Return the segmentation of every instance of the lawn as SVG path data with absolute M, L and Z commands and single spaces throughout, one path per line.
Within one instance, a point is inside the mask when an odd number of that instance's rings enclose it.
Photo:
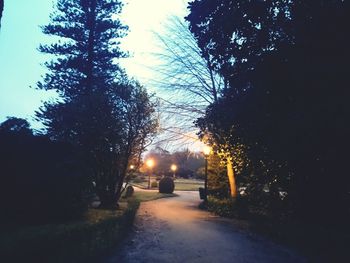
M 10 228 L 0 227 L 0 256 L 3 262 L 88 262 L 110 248 L 113 247 L 127 235 L 128 230 L 132 224 L 134 217 L 140 202 L 153 200 L 161 198 L 178 196 L 175 194 L 161 194 L 156 191 L 135 191 L 133 196 L 127 199 L 122 198 L 119 203 L 119 210 L 110 210 L 90 208 L 81 220 L 58 224 L 41 225 Z
M 150 192 L 144 191 L 136 191 L 134 194 L 134 198 L 139 201 L 142 202 L 154 200 L 162 198 L 173 197 L 178 196 L 175 194 L 166 194 L 153 191 L 148 191 Z
M 193 179 L 189 179 L 177 178 L 179 179 L 175 179 L 175 191 L 198 191 L 199 186 L 200 187 L 204 187 L 204 181 L 200 180 Z M 145 189 L 147 189 L 148 185 L 148 179 L 142 180 L 139 179 L 135 181 L 137 182 L 131 182 L 132 185 Z M 152 177 L 150 182 L 155 181 L 155 177 Z M 154 189 L 158 189 L 157 187 L 155 188 L 151 188 Z

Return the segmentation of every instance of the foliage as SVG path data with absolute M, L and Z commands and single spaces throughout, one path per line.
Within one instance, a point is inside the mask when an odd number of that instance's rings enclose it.
M 223 198 L 225 199 L 220 198 L 216 198 L 212 196 L 209 196 L 208 199 L 208 210 L 218 215 L 226 217 L 233 217 L 237 216 L 237 214 L 235 210 L 235 203 L 236 205 L 235 199 L 229 198 Z
M 243 145 L 245 153 L 249 161 L 242 172 L 251 202 L 258 204 L 264 203 L 273 211 L 277 211 L 281 207 L 290 211 L 299 218 L 305 220 L 317 220 L 327 225 L 339 218 L 344 222 L 349 219 L 349 185 L 346 176 L 346 157 L 349 128 L 347 121 L 350 114 L 350 109 L 347 99 L 350 91 L 346 88 L 348 69 L 343 55 L 347 52 L 346 26 L 349 22 L 349 18 L 346 14 L 349 10 L 349 4 L 341 1 L 222 1 L 194 0 L 190 6 L 191 13 L 188 17 L 192 31 L 195 35 L 204 55 L 208 54 L 212 56 L 213 66 L 231 83 L 224 92 L 224 96 L 207 108 L 206 116 L 197 122 L 202 134 L 209 134 L 216 145 L 227 145 L 231 151 L 238 145 Z M 280 206 L 282 192 L 288 193 Z M 328 213 L 324 214 L 324 206 L 329 208 Z
M 127 207 L 123 212 L 103 210 L 94 210 L 95 218 L 98 213 L 98 220 L 92 221 L 88 219 L 78 222 L 73 222 L 68 224 L 46 225 L 7 231 L 3 231 L 0 240 L 0 254 L 3 260 L 10 262 L 20 262 L 24 261 L 37 262 L 89 262 L 95 260 L 102 253 L 114 246 L 125 237 L 126 232 L 131 226 L 139 204 L 138 200 L 130 200 Z
M 226 173 L 226 167 L 222 164 L 218 155 L 214 154 L 213 154 L 208 157 L 208 192 L 212 195 L 217 197 L 226 198 L 228 197 L 229 191 L 228 179 Z
M 86 0 L 82 1 L 68 0 L 58 0 L 55 11 L 51 16 L 51 22 L 42 28 L 45 34 L 61 38 L 57 42 L 50 45 L 41 45 L 39 49 L 43 53 L 55 55 L 56 59 L 46 63 L 48 71 L 43 80 L 38 83 L 38 89 L 56 90 L 61 98 L 57 101 L 46 102 L 37 113 L 37 118 L 43 122 L 50 137 L 58 141 L 68 142 L 80 149 L 88 169 L 87 178 L 96 185 L 95 190 L 101 201 L 101 207 L 107 207 L 116 206 L 121 194 L 123 182 L 126 175 L 129 162 L 140 155 L 147 142 L 147 135 L 153 133 L 157 124 L 153 116 L 154 106 L 144 88 L 134 80 L 129 80 L 116 62 L 116 59 L 126 56 L 119 48 L 118 40 L 126 34 L 127 27 L 122 25 L 116 15 L 120 14 L 122 5 L 120 1 L 114 0 Z
M 173 179 L 170 177 L 166 176 L 160 180 L 159 183 L 159 193 L 167 193 L 169 194 L 173 193 L 175 186 Z
M 87 196 L 88 185 L 83 183 L 83 170 L 75 148 L 66 143 L 54 142 L 45 136 L 33 134 L 26 120 L 15 118 L 10 118 L 0 125 L 0 165 L 1 169 L 0 178 L 1 182 L 0 189 L 0 199 L 4 201 L 2 207 L 3 212 L 0 221 L 4 223 L 17 224 L 38 224 L 72 219 L 80 217 L 87 207 Z

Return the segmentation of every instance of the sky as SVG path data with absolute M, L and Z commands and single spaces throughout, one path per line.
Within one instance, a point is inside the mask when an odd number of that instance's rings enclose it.
M 28 1 L 18 0 L 5 1 L 5 5 L 0 32 L 0 122 L 4 121 L 8 115 L 24 118 L 31 122 L 35 129 L 41 126 L 33 120 L 35 111 L 42 105 L 45 100 L 55 97 L 55 93 L 35 89 L 37 81 L 41 80 L 45 72 L 44 62 L 50 59 L 47 55 L 41 54 L 37 49 L 40 43 L 51 43 L 50 38 L 41 32 L 40 26 L 49 23 L 49 16 L 53 9 L 55 0 L 34 0 Z M 175 15 L 183 18 L 187 13 L 187 0 L 123 0 L 124 5 L 122 13 L 119 17 L 123 23 L 129 26 L 129 34 L 121 40 L 121 48 L 131 54 L 129 58 L 122 59 L 118 62 L 124 67 L 129 75 L 137 79 L 148 88 L 150 92 L 159 92 L 153 87 L 147 84 L 154 74 L 150 68 L 158 61 L 150 54 L 159 52 L 156 38 L 154 32 L 161 34 L 168 17 Z

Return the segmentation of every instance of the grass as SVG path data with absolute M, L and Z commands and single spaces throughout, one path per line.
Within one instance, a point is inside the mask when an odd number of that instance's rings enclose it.
M 204 187 L 204 181 L 192 179 L 184 179 L 180 178 L 175 180 L 175 191 L 198 191 L 199 186 L 200 187 Z M 146 180 L 142 181 L 138 180 L 137 183 L 135 183 L 131 182 L 131 184 L 136 186 L 140 188 L 147 189 L 148 185 L 148 181 Z M 154 189 L 159 189 L 157 188 L 151 188 Z M 152 179 L 150 180 L 156 180 L 154 179 L 156 178 Z
M 0 257 L 3 262 L 89 262 L 93 262 L 96 258 L 107 250 L 117 245 L 121 240 L 125 238 L 132 223 L 140 202 L 155 200 L 161 198 L 178 196 L 174 194 L 163 194 L 153 191 L 134 192 L 133 197 L 126 199 L 121 199 L 119 203 L 120 209 L 116 210 L 98 209 L 89 209 L 81 220 L 58 224 L 52 224 L 33 226 L 26 226 L 8 229 L 10 228 L 1 227 L 0 232 Z
M 142 202 L 150 201 L 162 198 L 165 198 L 178 196 L 179 195 L 173 194 L 165 194 L 157 192 L 151 191 L 150 192 L 144 191 L 139 191 L 134 193 L 134 198 L 139 201 Z
M 58 224 L 51 224 L 34 226 L 30 226 L 7 230 L 2 229 L 0 235 L 0 258 L 4 262 L 89 262 L 94 260 L 102 253 L 115 245 L 124 238 L 132 224 L 136 212 L 140 202 L 137 198 L 132 198 L 126 201 L 120 203 L 121 209 L 117 210 L 89 209 L 82 220 Z

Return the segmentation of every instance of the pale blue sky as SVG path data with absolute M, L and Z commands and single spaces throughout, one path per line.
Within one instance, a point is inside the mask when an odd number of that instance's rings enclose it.
M 0 122 L 4 121 L 8 115 L 26 118 L 31 121 L 35 111 L 44 101 L 54 94 L 35 90 L 36 83 L 44 73 L 45 69 L 41 64 L 49 58 L 36 50 L 40 43 L 44 43 L 51 40 L 41 32 L 39 26 L 48 23 L 50 13 L 53 7 L 54 0 L 7 0 L 5 6 L 0 33 Z M 143 81 L 152 77 L 152 72 L 146 69 L 156 62 L 148 54 L 155 51 L 155 40 L 151 31 L 161 32 L 163 24 L 167 16 L 173 15 L 184 16 L 186 11 L 187 0 L 124 0 L 125 5 L 121 19 L 130 27 L 130 33 L 122 42 L 122 48 L 134 56 L 121 62 L 129 74 Z

